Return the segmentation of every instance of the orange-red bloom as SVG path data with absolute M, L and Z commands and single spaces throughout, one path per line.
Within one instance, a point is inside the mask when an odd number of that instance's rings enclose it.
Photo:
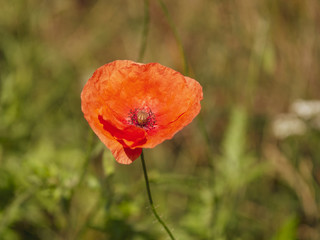
M 129 164 L 139 157 L 143 148 L 152 148 L 167 139 L 172 138 L 174 134 L 190 123 L 199 112 L 201 108 L 200 103 L 202 99 L 202 88 L 198 82 L 158 63 L 141 64 L 126 60 L 118 60 L 105 65 L 97 69 L 85 85 L 81 94 L 82 110 L 86 119 L 93 130 L 100 139 L 111 151 L 116 160 L 120 163 L 125 164 Z

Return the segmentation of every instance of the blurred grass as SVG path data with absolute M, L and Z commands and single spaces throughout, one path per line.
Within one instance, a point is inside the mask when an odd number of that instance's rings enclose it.
M 0 239 L 8 240 L 25 239 L 166 239 L 166 235 L 156 223 L 148 206 L 140 163 L 124 166 L 118 164 L 94 135 L 90 152 L 90 129 L 82 115 L 80 107 L 80 93 L 84 84 L 96 68 L 115 59 L 141 59 L 145 62 L 158 62 L 183 72 L 188 66 L 190 75 L 202 84 L 204 92 L 201 116 L 172 139 L 145 153 L 155 205 L 178 239 L 277 239 L 281 240 L 302 239 L 319 239 L 320 175 L 319 129 L 306 120 L 307 131 L 301 135 L 293 135 L 283 139 L 276 138 L 272 131 L 272 120 L 280 114 L 291 112 L 290 106 L 297 99 L 320 99 L 319 65 L 320 55 L 319 22 L 320 3 L 314 0 L 272 1 L 208 1 L 142 1 L 98 1 L 77 0 L 63 1 L 18 0 L 0 2 Z

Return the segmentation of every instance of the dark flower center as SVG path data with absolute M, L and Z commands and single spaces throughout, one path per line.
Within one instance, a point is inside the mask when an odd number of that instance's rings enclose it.
M 131 124 L 148 130 L 153 128 L 155 124 L 155 117 L 153 113 L 150 109 L 146 108 L 141 108 L 143 109 L 137 108 L 133 110 L 130 110 L 129 117 L 129 123 Z

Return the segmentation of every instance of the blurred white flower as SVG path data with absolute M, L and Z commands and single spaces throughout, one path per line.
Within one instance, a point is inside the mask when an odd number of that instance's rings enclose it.
M 291 111 L 300 117 L 307 120 L 308 119 L 315 117 L 316 115 L 320 115 L 320 100 L 303 100 L 299 99 L 294 102 L 293 103 L 291 106 Z
M 306 132 L 307 128 L 306 124 L 294 114 L 281 114 L 277 116 L 273 122 L 272 127 L 273 134 L 279 139 L 283 139 L 289 136 L 294 135 L 302 135 Z

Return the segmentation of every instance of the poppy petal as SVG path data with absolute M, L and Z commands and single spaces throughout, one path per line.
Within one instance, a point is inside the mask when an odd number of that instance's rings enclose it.
M 200 111 L 201 107 L 200 102 L 203 99 L 202 88 L 198 82 L 191 78 L 185 77 L 188 87 L 190 91 L 189 95 L 190 97 L 189 101 L 184 100 L 184 112 L 178 116 L 172 117 L 172 119 L 169 123 L 167 119 L 163 120 L 160 115 L 157 118 L 159 125 L 157 130 L 148 132 L 148 137 L 147 143 L 142 147 L 148 148 L 152 148 L 165 140 L 170 139 L 180 130 L 187 125 L 192 122 L 196 115 L 197 116 Z
M 122 164 L 130 164 L 135 160 L 141 155 L 142 149 L 140 148 L 133 149 L 125 147 L 122 144 L 115 140 L 106 138 L 104 135 L 99 135 L 100 140 L 110 149 L 112 154 L 116 160 L 118 162 Z

